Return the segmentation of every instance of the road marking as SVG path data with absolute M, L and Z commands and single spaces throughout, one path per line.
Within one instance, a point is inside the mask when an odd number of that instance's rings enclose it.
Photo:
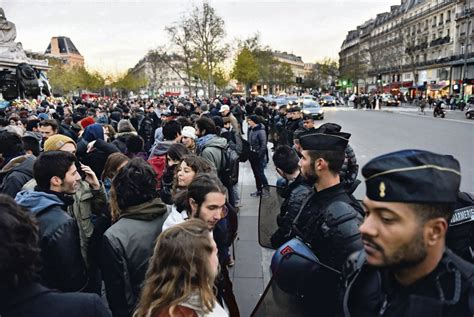
M 430 119 L 435 120 L 442 120 L 454 122 L 470 124 L 473 125 L 474 123 L 474 122 L 471 122 L 462 120 L 446 118 L 437 118 L 430 116 L 423 115 L 410 113 L 404 112 L 392 112 L 395 113 L 401 114 L 405 115 L 418 117 Z M 465 119 L 468 120 L 470 119 Z

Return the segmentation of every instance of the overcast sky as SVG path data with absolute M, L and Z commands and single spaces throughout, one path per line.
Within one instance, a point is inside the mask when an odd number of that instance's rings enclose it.
M 192 4 L 200 4 L 198 0 L 159 1 L 161 0 L 112 1 L 70 0 L 66 1 L 44 0 L 33 1 L 15 0 L 0 0 L 1 5 L 8 20 L 16 24 L 17 40 L 23 43 L 23 48 L 44 53 L 52 36 L 69 36 L 84 57 L 88 68 L 105 72 L 117 73 L 134 66 L 149 50 L 166 43 L 167 39 L 164 28 L 179 20 L 181 16 L 192 8 Z M 277 50 L 290 52 L 302 57 L 304 62 L 314 62 L 325 57 L 338 58 L 338 52 L 347 32 L 379 13 L 389 11 L 390 5 L 399 4 L 401 0 L 357 0 L 267 1 L 263 0 L 249 1 L 210 0 L 211 4 L 225 21 L 228 42 L 238 38 L 243 39 L 260 32 L 262 44 Z

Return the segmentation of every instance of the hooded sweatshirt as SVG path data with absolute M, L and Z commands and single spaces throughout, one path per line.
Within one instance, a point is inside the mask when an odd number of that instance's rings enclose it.
M 38 191 L 23 191 L 18 193 L 15 199 L 20 206 L 27 208 L 35 215 L 39 225 L 41 254 L 43 267 L 41 272 L 42 284 L 48 287 L 60 290 L 64 292 L 79 291 L 84 288 L 87 280 L 86 268 L 81 253 L 78 228 L 75 220 L 64 211 L 66 207 L 66 203 L 55 194 Z
M 222 166 L 223 160 L 223 151 L 227 145 L 227 141 L 225 138 L 214 135 L 207 135 L 198 139 L 197 143 L 198 151 L 198 155 L 199 155 L 211 162 L 218 173 L 221 171 L 224 166 Z

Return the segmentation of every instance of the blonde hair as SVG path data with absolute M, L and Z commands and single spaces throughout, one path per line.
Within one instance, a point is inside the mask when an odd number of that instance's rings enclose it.
M 215 277 L 210 266 L 209 259 L 213 251 L 212 237 L 206 223 L 199 219 L 192 219 L 176 225 L 162 232 L 157 240 L 152 257 L 150 261 L 140 299 L 133 317 L 147 317 L 156 316 L 163 312 L 168 312 L 172 316 L 174 311 L 179 304 L 185 302 L 194 294 L 198 294 L 202 311 L 208 313 L 212 311 L 215 303 L 214 284 Z

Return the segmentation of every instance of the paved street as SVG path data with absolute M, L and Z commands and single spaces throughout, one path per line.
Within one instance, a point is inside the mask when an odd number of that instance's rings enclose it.
M 415 108 L 388 108 L 381 111 L 367 110 L 356 110 L 349 108 L 325 108 L 325 120 L 316 123 L 334 122 L 340 124 L 344 131 L 352 133 L 350 143 L 354 149 L 361 167 L 375 156 L 392 151 L 411 148 L 418 148 L 453 155 L 460 161 L 463 174 L 461 188 L 464 191 L 474 192 L 474 166 L 472 162 L 474 155 L 474 120 L 467 120 L 460 111 L 448 112 L 445 119 L 433 118 L 430 111 L 425 116 L 417 114 Z M 240 184 L 243 206 L 240 211 L 239 236 L 235 244 L 235 266 L 231 273 L 233 277 L 235 290 L 242 316 L 249 316 L 264 288 L 269 278 L 269 265 L 272 252 L 259 247 L 257 240 L 258 210 L 258 199 L 249 197 L 250 192 L 255 190 L 254 178 L 248 162 L 241 165 Z M 266 170 L 266 174 L 270 183 L 275 185 L 276 177 L 273 165 L 269 164 Z M 361 183 L 355 194 L 357 198 L 362 198 L 366 187 Z M 359 179 L 363 179 L 359 171 Z

